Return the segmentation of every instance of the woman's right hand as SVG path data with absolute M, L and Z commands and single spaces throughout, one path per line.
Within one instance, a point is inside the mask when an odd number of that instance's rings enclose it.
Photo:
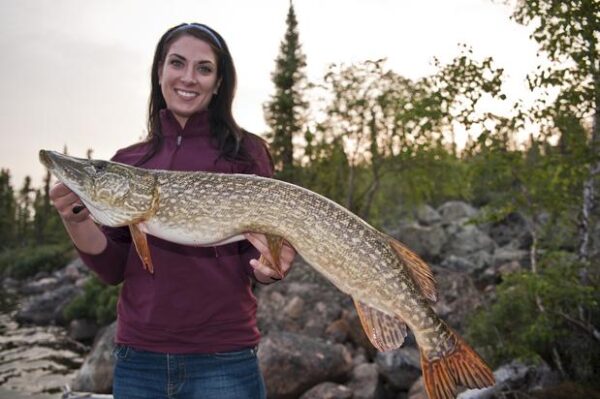
M 84 207 L 79 197 L 65 185 L 61 182 L 59 182 L 51 189 L 49 195 L 50 199 L 65 223 L 81 223 L 88 220 L 90 213 L 88 209 Z

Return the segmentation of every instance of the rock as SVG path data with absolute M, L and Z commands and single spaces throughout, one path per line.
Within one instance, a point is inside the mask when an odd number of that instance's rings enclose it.
M 59 287 L 41 294 L 29 297 L 20 305 L 15 318 L 20 323 L 30 323 L 38 325 L 63 324 L 66 322 L 63 315 L 63 310 L 80 291 L 72 285 L 61 285 Z
M 464 202 L 460 201 L 450 201 L 445 203 L 441 206 L 437 210 L 441 216 L 442 223 L 447 224 L 452 222 L 456 222 L 460 220 L 469 219 L 474 217 L 479 213 L 476 209 L 470 205 Z
M 116 322 L 113 323 L 101 331 L 98 335 L 95 341 L 91 352 L 85 360 L 82 366 L 78 372 L 73 382 L 72 387 L 74 391 L 78 391 L 102 393 L 110 393 L 112 389 L 113 373 L 115 361 L 112 354 L 114 347 L 114 341 L 116 330 Z
M 477 270 L 477 266 L 472 262 L 465 258 L 454 255 L 450 255 L 444 259 L 441 263 L 441 267 L 449 269 L 455 271 L 466 273 L 471 273 Z
M 99 327 L 96 322 L 85 319 L 75 319 L 70 322 L 69 327 L 69 337 L 77 341 L 88 341 L 93 339 L 96 335 L 98 333 Z
M 335 382 L 344 380 L 351 370 L 352 366 L 352 359 L 350 354 L 344 346 L 338 344 L 330 345 L 318 339 L 296 334 L 284 332 L 272 332 L 264 337 L 259 347 L 258 355 L 261 369 L 264 376 L 269 398 L 293 398 L 297 397 L 308 389 L 322 382 Z
M 298 319 L 302 314 L 304 307 L 304 302 L 299 296 L 294 296 L 286 305 L 283 310 L 286 315 L 294 319 Z
M 315 386 L 303 394 L 299 399 L 350 399 L 354 398 L 352 390 L 345 386 L 330 382 L 325 382 Z
M 457 399 L 492 399 L 498 397 L 503 397 L 502 392 L 512 392 L 516 391 L 523 392 L 530 392 L 557 385 L 560 381 L 556 373 L 551 371 L 548 365 L 544 363 L 537 365 L 527 365 L 519 361 L 514 360 L 510 363 L 502 366 L 493 372 L 497 383 L 494 386 L 482 389 L 473 389 L 467 390 L 458 395 Z
M 429 399 L 426 392 L 422 377 L 421 377 L 415 381 L 409 390 L 407 399 Z
M 349 324 L 346 320 L 342 319 L 338 319 L 329 325 L 325 331 L 325 335 L 334 342 L 339 343 L 343 343 L 347 341 L 349 336 L 350 328 Z
M 352 299 L 340 291 L 322 276 L 318 275 L 301 260 L 295 262 L 290 273 L 286 277 L 285 282 L 263 286 L 258 286 L 255 292 L 258 301 L 257 318 L 260 331 L 265 335 L 277 331 L 284 331 L 298 333 L 314 337 L 323 337 L 327 328 L 336 320 L 340 318 L 343 308 L 353 306 Z
M 428 205 L 419 206 L 415 212 L 415 217 L 419 223 L 426 226 L 430 226 L 439 223 L 442 219 L 440 213 L 435 210 L 435 209 Z
M 370 399 L 376 397 L 376 393 L 378 389 L 379 378 L 377 365 L 373 363 L 364 363 L 357 366 L 353 369 L 350 381 L 347 385 L 353 392 L 352 399 Z
M 409 389 L 414 382 L 421 374 L 419 349 L 412 347 L 407 347 L 391 351 L 378 353 L 376 357 L 376 363 L 380 373 L 394 388 L 405 391 Z
M 531 236 L 527 229 L 527 223 L 524 217 L 519 212 L 514 212 L 509 214 L 503 219 L 491 225 L 489 232 L 490 237 L 500 246 L 505 246 L 509 245 L 518 249 L 527 249 L 531 244 Z
M 508 263 L 515 261 L 524 263 L 529 261 L 529 251 L 525 250 L 515 249 L 510 246 L 504 246 L 506 247 L 496 248 L 493 254 L 492 260 L 492 265 L 496 266 Z
M 483 302 L 483 297 L 475 285 L 473 278 L 467 273 L 454 271 L 434 266 L 432 269 L 435 275 L 438 291 L 438 301 L 434 306 L 436 313 L 440 316 L 444 318 L 449 325 L 460 332 L 467 317 L 471 315 Z
M 428 261 L 436 259 L 440 254 L 448 238 L 443 228 L 439 225 L 431 226 L 421 226 L 414 223 L 402 225 L 391 234 L 396 238 L 403 243 L 409 248 L 423 258 Z
M 494 241 L 486 234 L 475 226 L 473 225 L 462 225 L 451 225 L 446 232 L 450 232 L 447 242 L 443 249 L 443 252 L 446 256 L 452 254 L 457 256 L 464 257 L 479 251 L 484 251 L 491 253 L 495 247 Z

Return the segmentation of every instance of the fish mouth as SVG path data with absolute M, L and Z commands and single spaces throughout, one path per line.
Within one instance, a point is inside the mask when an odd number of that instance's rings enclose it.
M 54 167 L 54 164 L 50 154 L 53 151 L 41 150 L 39 152 L 39 157 L 40 161 L 46 168 L 51 169 Z

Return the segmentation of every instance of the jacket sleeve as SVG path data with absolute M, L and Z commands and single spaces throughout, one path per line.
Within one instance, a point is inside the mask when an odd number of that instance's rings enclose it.
M 83 252 L 76 248 L 77 252 L 84 263 L 97 274 L 100 279 L 107 284 L 116 285 L 122 282 L 124 278 L 124 272 L 128 255 L 131 245 L 131 236 L 127 227 L 113 228 L 102 226 L 101 229 L 105 235 L 107 240 L 107 247 L 99 254 L 93 255 Z
M 273 177 L 274 171 L 273 163 L 266 144 L 260 137 L 248 133 L 246 149 L 254 161 L 253 163 L 246 166 L 239 173 L 252 174 L 265 177 Z M 240 242 L 240 254 L 243 266 L 244 266 L 247 274 L 255 281 L 254 270 L 249 264 L 250 260 L 259 258 L 260 253 L 249 241 L 245 240 Z

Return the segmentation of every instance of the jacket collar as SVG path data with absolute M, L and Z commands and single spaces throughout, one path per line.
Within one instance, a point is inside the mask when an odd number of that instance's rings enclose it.
M 160 111 L 161 132 L 164 137 L 185 136 L 210 136 L 211 134 L 209 119 L 209 110 L 204 110 L 192 115 L 187 121 L 185 126 L 183 129 L 171 111 L 165 108 Z

